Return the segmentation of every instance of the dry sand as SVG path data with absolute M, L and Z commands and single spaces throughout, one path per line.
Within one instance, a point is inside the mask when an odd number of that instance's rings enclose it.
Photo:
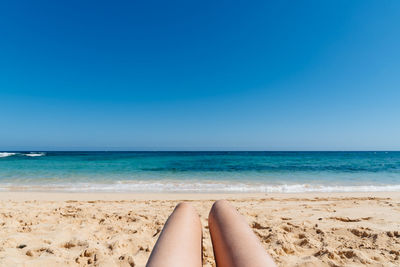
M 215 266 L 211 242 L 207 224 L 208 213 L 214 200 L 222 198 L 230 199 L 232 204 L 243 214 L 267 250 L 280 266 L 400 266 L 400 193 L 376 193 L 286 194 L 221 195 L 203 194 L 87 194 L 48 193 L 25 193 L 9 192 L 0 194 L 0 266 L 144 266 L 153 246 L 157 239 L 165 221 L 177 203 L 183 200 L 191 202 L 199 212 L 203 226 L 204 237 L 203 244 L 204 266 Z

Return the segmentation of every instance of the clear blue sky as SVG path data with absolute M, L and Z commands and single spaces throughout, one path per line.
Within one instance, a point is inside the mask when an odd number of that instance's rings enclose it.
M 319 1 L 98 1 L 69 0 L 65 1 L 32 1 L 6 0 L 0 2 L 0 149 L 46 150 L 51 149 L 145 149 L 157 150 L 182 149 L 320 150 L 378 150 L 400 149 L 400 1 Z

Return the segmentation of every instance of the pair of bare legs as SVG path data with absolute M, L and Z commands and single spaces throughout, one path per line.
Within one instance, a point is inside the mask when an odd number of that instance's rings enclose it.
M 272 258 L 268 255 L 255 235 L 242 216 L 226 200 L 221 200 L 214 203 L 209 215 L 209 226 L 217 267 L 261 267 L 276 266 Z M 151 254 L 146 266 L 151 267 L 197 267 L 202 266 L 202 229 L 199 217 L 195 209 L 189 203 L 179 203 L 168 219 Z

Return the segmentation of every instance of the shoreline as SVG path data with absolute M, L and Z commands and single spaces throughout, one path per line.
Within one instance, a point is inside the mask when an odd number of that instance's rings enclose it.
M 59 192 L 51 191 L 47 192 L 37 191 L 4 191 L 0 193 L 0 201 L 25 201 L 29 200 L 46 201 L 61 201 L 76 200 L 80 201 L 99 200 L 118 201 L 127 200 L 206 200 L 229 199 L 264 199 L 269 199 L 273 198 L 282 199 L 295 197 L 314 198 L 346 198 L 351 197 L 355 198 L 376 197 L 383 198 L 388 197 L 396 199 L 400 199 L 400 192 L 396 191 L 378 192 L 312 192 L 290 193 L 236 193 L 232 192 L 222 193 L 204 193 L 196 192 L 192 193 L 180 192 L 148 193 L 135 193 L 115 192 L 111 193 L 107 192 Z

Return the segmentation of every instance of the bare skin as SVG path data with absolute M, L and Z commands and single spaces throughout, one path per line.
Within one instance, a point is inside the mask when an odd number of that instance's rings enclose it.
M 243 217 L 225 200 L 221 200 L 214 203 L 209 215 L 209 227 L 212 240 L 217 267 L 277 267 L 272 259 L 266 252 L 257 238 Z M 147 263 L 146 267 L 198 267 L 202 266 L 202 229 L 200 220 L 194 208 L 189 203 L 179 203 L 168 219 L 159 237 Z
M 237 212 L 238 211 L 225 200 L 220 200 L 215 202 L 209 214 L 209 227 L 211 235 L 216 262 L 218 267 L 275 267 L 276 265 L 272 259 L 267 253 L 243 217 Z
M 202 266 L 202 229 L 200 220 L 198 215 L 194 208 L 189 203 L 179 203 L 168 219 L 155 245 L 147 263 L 146 267 L 198 267 Z

